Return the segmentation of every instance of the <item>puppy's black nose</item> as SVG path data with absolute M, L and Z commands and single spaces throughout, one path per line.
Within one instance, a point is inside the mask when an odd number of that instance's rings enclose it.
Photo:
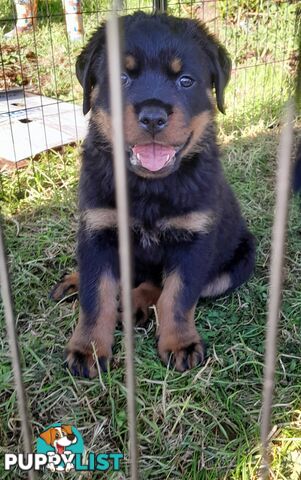
M 165 109 L 155 106 L 144 106 L 138 116 L 139 123 L 141 127 L 154 135 L 162 130 L 167 125 L 168 115 Z

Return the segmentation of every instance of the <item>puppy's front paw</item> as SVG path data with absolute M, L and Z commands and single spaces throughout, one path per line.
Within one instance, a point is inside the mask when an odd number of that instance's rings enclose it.
M 79 351 L 70 351 L 68 348 L 66 351 L 66 362 L 69 369 L 74 376 L 78 376 L 88 378 L 93 378 L 97 376 L 98 372 L 97 364 L 94 357 L 93 352 L 84 354 Z M 110 360 L 111 356 L 99 356 L 97 360 L 99 366 L 101 371 L 107 372 L 108 365 Z
M 80 335 L 75 331 L 66 349 L 66 362 L 68 367 L 73 375 L 89 378 L 94 378 L 98 373 L 98 366 L 102 372 L 106 372 L 110 361 L 112 357 L 112 343 L 102 338 L 102 339 L 91 336 Z M 95 357 L 94 348 L 97 357 L 97 361 Z
M 205 344 L 196 332 L 192 338 L 188 338 L 182 337 L 176 334 L 160 335 L 158 342 L 158 352 L 163 362 L 167 365 L 170 358 L 170 365 L 180 372 L 193 368 L 204 363 L 206 355 L 206 349 Z

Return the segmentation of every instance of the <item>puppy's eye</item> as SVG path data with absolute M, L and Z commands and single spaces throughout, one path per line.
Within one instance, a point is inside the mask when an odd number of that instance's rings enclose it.
M 196 81 L 192 78 L 188 76 L 182 76 L 178 81 L 178 83 L 180 86 L 184 88 L 188 88 L 192 86 L 195 82 Z
M 129 76 L 125 73 L 122 73 L 121 76 L 121 82 L 123 86 L 125 86 L 129 84 L 130 80 Z

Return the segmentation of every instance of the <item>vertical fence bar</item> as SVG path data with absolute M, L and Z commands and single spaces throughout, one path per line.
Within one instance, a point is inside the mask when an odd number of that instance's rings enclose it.
M 10 285 L 7 263 L 5 253 L 4 239 L 2 229 L 1 220 L 0 223 L 0 277 L 1 295 L 3 303 L 8 337 L 11 357 L 12 361 L 14 377 L 17 395 L 18 409 L 21 422 L 23 439 L 24 453 L 28 454 L 32 452 L 32 434 L 30 425 L 24 385 L 22 378 L 20 359 L 20 354 L 18 345 L 16 329 Z M 37 477 L 32 469 L 28 474 L 30 480 L 33 480 Z
M 269 478 L 269 444 L 270 440 L 269 435 L 271 427 L 271 419 L 274 385 L 274 380 L 277 357 L 277 336 L 280 313 L 282 290 L 282 283 L 284 260 L 286 230 L 288 211 L 289 195 L 291 182 L 290 181 L 291 160 L 293 141 L 293 132 L 294 102 L 291 100 L 288 105 L 284 117 L 284 124 L 280 139 L 278 154 L 278 161 L 276 191 L 276 205 L 273 228 L 272 239 L 272 247 L 270 277 L 270 286 L 266 336 L 265 345 L 265 359 L 262 412 L 261 427 L 262 456 L 261 475 L 262 480 Z
M 167 0 L 153 0 L 153 9 L 154 13 L 166 13 L 167 11 Z
M 132 262 L 129 223 L 128 192 L 127 175 L 124 138 L 123 125 L 123 103 L 121 81 L 121 56 L 120 21 L 117 15 L 117 6 L 113 6 L 113 10 L 108 18 L 106 31 L 107 39 L 107 47 L 109 67 L 110 98 L 113 138 L 114 168 L 115 175 L 116 197 L 118 216 L 119 250 L 121 277 L 121 293 L 125 334 L 126 356 L 126 374 L 129 442 L 131 480 L 138 480 L 138 462 L 136 416 L 135 383 L 134 350 L 133 319 L 132 300 L 132 273 L 131 275 Z

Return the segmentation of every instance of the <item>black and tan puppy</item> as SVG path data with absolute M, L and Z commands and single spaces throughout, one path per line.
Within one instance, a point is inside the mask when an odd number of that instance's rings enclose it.
M 200 297 L 214 297 L 231 291 L 247 280 L 252 273 L 255 255 L 254 240 L 247 228 L 236 199 L 225 179 L 219 157 L 214 122 L 215 102 L 212 93 L 214 88 L 218 109 L 224 112 L 224 91 L 230 75 L 231 63 L 226 51 L 203 25 L 194 20 L 139 13 L 124 18 L 124 69 L 122 75 L 127 166 L 129 171 L 130 207 L 134 257 L 136 306 L 145 309 L 148 304 L 156 302 L 159 322 L 157 334 L 159 355 L 166 364 L 170 356 L 176 369 L 182 372 L 204 361 L 204 347 L 194 323 L 195 307 Z M 79 202 L 81 216 L 78 239 L 78 255 L 80 282 L 80 319 L 67 348 L 67 361 L 72 373 L 92 377 L 97 372 L 93 356 L 93 343 L 103 371 L 112 355 L 112 347 L 117 314 L 117 298 L 119 287 L 118 237 L 111 141 L 112 139 L 108 85 L 108 74 L 104 25 L 94 35 L 79 57 L 76 66 L 77 75 L 84 91 L 84 114 L 91 110 L 89 132 L 84 143 Z

